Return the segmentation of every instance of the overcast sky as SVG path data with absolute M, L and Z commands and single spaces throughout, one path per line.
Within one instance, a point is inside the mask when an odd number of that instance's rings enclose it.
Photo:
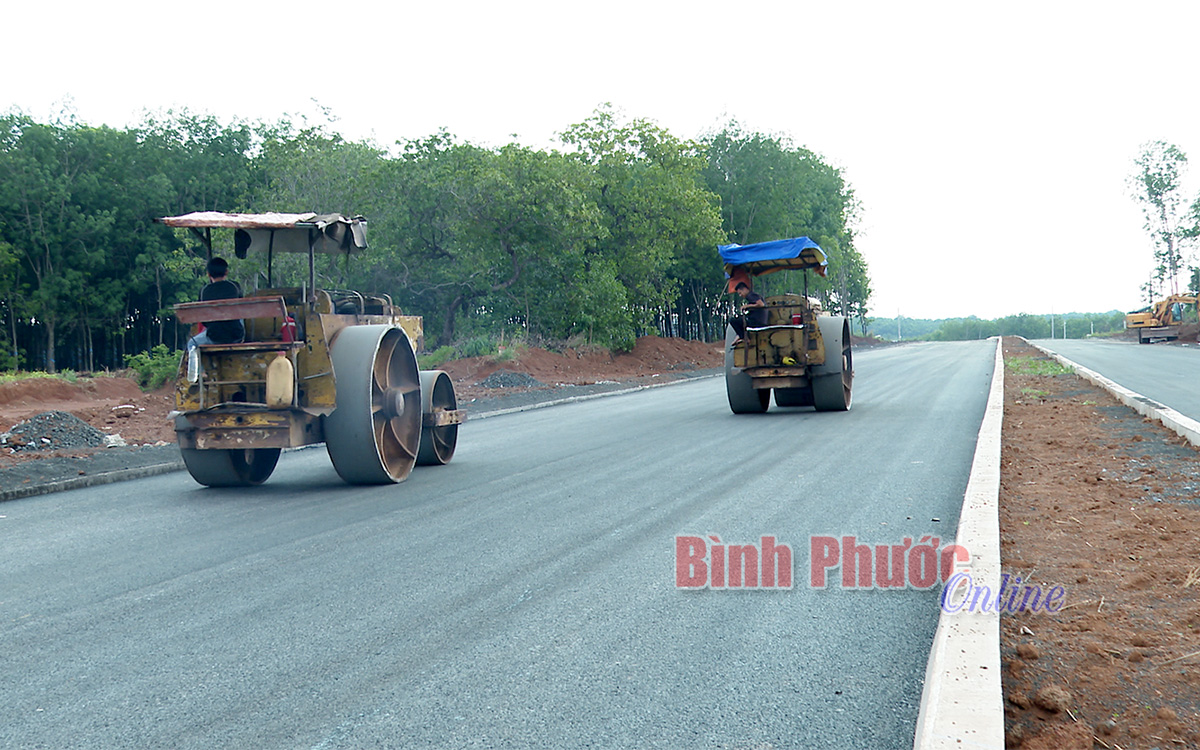
M 1195 65 L 1200 2 L 805 2 L 520 2 L 345 2 L 70 3 L 51 0 L 8 8 L 1 109 L 17 108 L 43 122 L 68 105 L 82 122 L 123 127 L 139 123 L 145 110 L 179 109 L 253 121 L 316 113 L 313 99 L 332 111 L 344 136 L 387 143 L 431 134 L 441 127 L 476 144 L 550 146 L 555 134 L 609 101 L 629 117 L 648 118 L 683 138 L 698 138 L 735 116 L 748 129 L 787 136 L 842 168 L 864 205 L 858 246 L 870 266 L 874 316 L 937 317 L 1134 309 L 1152 265 L 1151 245 L 1126 183 L 1142 143 L 1162 138 L 1200 161 L 1200 66 Z

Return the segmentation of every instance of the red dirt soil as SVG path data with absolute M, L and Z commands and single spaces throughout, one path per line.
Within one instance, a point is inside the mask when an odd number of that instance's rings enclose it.
M 1000 621 L 1008 748 L 1070 750 L 1200 747 L 1200 558 L 1200 505 L 1196 504 L 1200 478 L 1196 450 L 1160 425 L 1145 419 L 1074 374 L 1024 374 L 1013 368 L 1014 359 L 1052 364 L 1038 351 L 1019 339 L 1005 338 L 1005 409 L 1002 439 L 1000 514 L 1002 571 L 1044 587 L 1062 586 L 1067 594 L 1058 613 L 1005 613 Z
M 723 366 L 723 344 L 647 336 L 638 339 L 632 351 L 618 355 L 601 348 L 567 349 L 560 353 L 538 348 L 521 348 L 512 360 L 505 360 L 504 356 L 471 358 L 447 362 L 439 368 L 447 372 L 455 383 L 456 393 L 460 401 L 496 394 L 496 390 L 480 388 L 477 384 L 498 370 L 524 373 L 547 385 L 582 385 L 608 381 L 623 381 L 651 375 Z
M 606 380 L 619 380 L 676 370 L 697 369 L 723 366 L 722 344 L 647 336 L 639 339 L 631 352 L 618 354 L 599 348 L 567 349 L 560 353 L 538 348 L 521 348 L 513 361 L 505 361 L 499 357 L 480 357 L 451 361 L 439 368 L 448 372 L 456 383 L 473 384 L 501 369 L 525 373 L 548 385 L 565 384 L 581 385 Z
M 161 441 L 174 442 L 174 431 L 167 419 L 167 414 L 174 406 L 173 386 L 169 385 L 152 392 L 143 392 L 133 379 L 121 377 L 80 378 L 73 383 L 53 378 L 31 378 L 0 384 L 0 433 L 29 417 L 48 411 L 64 411 L 72 414 L 107 434 L 119 434 L 129 444 L 153 444 Z M 36 452 L 24 452 L 19 457 L 34 457 Z M 116 408 L 129 405 L 134 408 Z

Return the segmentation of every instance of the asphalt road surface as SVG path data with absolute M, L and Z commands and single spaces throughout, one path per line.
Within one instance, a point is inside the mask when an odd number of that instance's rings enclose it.
M 183 473 L 0 504 L 0 747 L 273 748 L 579 747 L 911 748 L 926 662 L 939 611 L 935 589 L 846 590 L 835 568 L 825 590 L 809 587 L 809 538 L 854 535 L 860 543 L 891 544 L 933 533 L 945 540 L 955 529 L 991 375 L 994 341 L 910 345 L 856 352 L 855 405 L 849 414 L 773 408 L 767 415 L 733 416 L 720 378 L 479 421 L 463 427 L 457 457 L 445 467 L 419 469 L 401 486 L 361 488 L 342 484 L 322 449 L 288 453 L 267 485 L 247 490 L 202 489 Z M 742 545 L 772 534 L 795 554 L 793 589 L 683 591 L 675 587 L 675 535 L 711 535 Z
M 1170 407 L 1194 419 L 1200 419 L 1200 390 L 1197 386 L 1200 369 L 1200 348 L 1161 343 L 1144 345 L 1133 342 L 1065 339 L 1067 340 L 1038 340 L 1037 343 L 1134 391 Z

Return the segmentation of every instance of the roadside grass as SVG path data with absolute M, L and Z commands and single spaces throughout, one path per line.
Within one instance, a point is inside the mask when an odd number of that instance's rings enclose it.
M 435 369 L 448 361 L 461 358 L 486 357 L 497 363 L 507 363 L 517 361 L 528 349 L 528 344 L 522 339 L 501 336 L 498 338 L 484 335 L 476 337 L 454 345 L 443 346 L 431 352 L 417 356 L 418 365 L 422 370 Z
M 79 378 L 76 372 L 71 370 L 64 370 L 57 373 L 48 373 L 44 371 L 20 371 L 0 373 L 0 384 L 15 382 L 31 379 L 39 378 L 46 379 L 57 379 L 72 383 L 78 382 Z
M 457 350 L 452 346 L 442 346 L 430 353 L 417 356 L 418 365 L 420 369 L 425 370 L 436 369 L 448 361 L 454 359 L 458 356 Z
M 1010 357 L 1005 360 L 1007 368 L 1015 374 L 1030 375 L 1046 375 L 1050 376 L 1067 374 L 1071 374 L 1073 370 L 1051 359 L 1030 357 Z

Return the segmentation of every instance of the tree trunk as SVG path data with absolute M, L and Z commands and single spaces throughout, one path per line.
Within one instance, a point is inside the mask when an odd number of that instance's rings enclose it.
M 15 371 L 20 369 L 19 351 L 16 327 L 16 315 L 14 303 L 11 297 L 8 300 L 8 306 L 9 320 L 13 360 L 13 370 Z
M 89 325 L 85 322 L 84 327 L 86 337 L 85 342 L 86 349 L 85 354 L 86 357 L 85 362 L 88 373 L 95 371 L 94 360 L 94 346 L 93 335 Z
M 161 266 L 155 266 L 156 286 L 156 298 L 158 314 L 158 344 L 164 344 L 164 317 L 161 313 L 163 308 L 162 299 Z
M 56 368 L 55 351 L 56 343 L 55 332 L 55 323 L 53 319 L 45 320 L 47 346 L 46 357 L 46 372 L 53 374 L 57 372 Z
M 466 299 L 465 294 L 458 294 L 448 307 L 446 313 L 441 333 L 438 342 L 439 346 L 449 346 L 453 339 L 455 327 L 455 319 L 458 309 L 462 306 Z

